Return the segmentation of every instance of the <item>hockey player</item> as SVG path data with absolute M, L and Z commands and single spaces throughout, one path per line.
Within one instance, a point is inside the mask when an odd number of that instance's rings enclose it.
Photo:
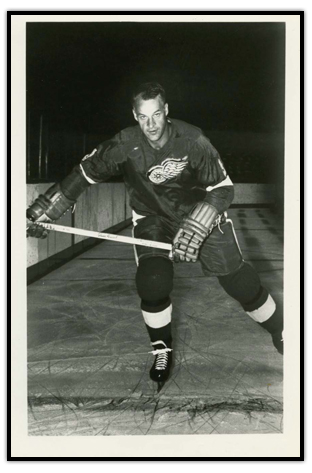
M 102 143 L 81 161 L 61 183 L 53 185 L 44 195 L 40 195 L 27 210 L 27 218 L 33 222 L 49 222 L 57 220 L 74 204 L 79 196 L 88 186 L 105 181 L 113 176 L 122 175 L 129 193 L 133 215 L 134 237 L 174 244 L 174 261 L 191 262 L 199 260 L 204 274 L 216 276 L 226 292 L 241 304 L 246 313 L 272 335 L 273 343 L 279 353 L 283 354 L 283 341 L 282 336 L 283 324 L 282 313 L 266 289 L 262 286 L 256 271 L 243 260 L 234 231 L 232 221 L 228 219 L 225 212 L 231 204 L 234 195 L 233 186 L 217 151 L 200 129 L 179 120 L 168 118 L 169 110 L 164 90 L 158 83 L 147 83 L 140 86 L 133 95 L 133 115 L 138 125 L 123 130 L 109 140 Z M 170 296 L 173 285 L 173 263 L 166 250 L 136 246 L 135 250 L 137 263 L 136 284 L 143 316 L 151 341 L 155 358 L 149 375 L 160 387 L 168 378 L 172 361 L 171 315 L 172 307 Z M 28 231 L 30 236 L 45 237 L 48 232 L 41 227 L 32 223 Z

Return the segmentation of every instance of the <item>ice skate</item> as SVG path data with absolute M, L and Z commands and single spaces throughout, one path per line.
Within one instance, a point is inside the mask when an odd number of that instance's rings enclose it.
M 150 371 L 150 377 L 153 381 L 157 382 L 158 386 L 157 392 L 159 393 L 162 388 L 167 380 L 169 376 L 170 370 L 172 363 L 172 349 L 168 347 L 163 341 L 159 340 L 151 343 L 154 349 L 151 353 L 156 356 L 152 367 Z
M 275 347 L 279 353 L 283 355 L 283 332 L 277 332 L 273 334 L 272 335 L 272 340 Z

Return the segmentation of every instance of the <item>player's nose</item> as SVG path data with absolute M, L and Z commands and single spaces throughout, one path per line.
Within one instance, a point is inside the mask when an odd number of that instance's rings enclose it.
M 147 123 L 147 127 L 150 129 L 151 129 L 155 126 L 155 122 L 153 118 L 149 118 L 151 119 L 148 119 Z

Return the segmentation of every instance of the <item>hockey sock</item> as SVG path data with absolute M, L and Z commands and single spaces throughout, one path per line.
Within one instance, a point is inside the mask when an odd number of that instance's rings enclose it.
M 282 311 L 277 308 L 275 302 L 271 296 L 265 288 L 261 287 L 261 291 L 257 299 L 248 304 L 243 304 L 243 307 L 247 314 L 261 326 L 270 333 L 274 334 L 283 330 L 283 318 Z
M 258 274 L 251 266 L 246 263 L 245 262 L 239 270 L 226 276 L 219 277 L 219 282 L 228 294 L 241 303 L 243 308 L 249 316 L 265 329 L 272 334 L 283 331 L 283 317 L 282 312 L 279 308 L 277 309 L 274 300 L 265 288 L 261 284 Z
M 142 314 L 152 343 L 161 339 L 170 349 L 172 344 L 171 327 L 171 323 L 172 305 L 169 297 L 161 301 L 150 302 L 142 300 L 141 304 Z
M 271 316 L 271 317 L 264 322 L 258 324 L 261 326 L 273 335 L 279 333 L 283 331 L 283 315 L 281 310 L 276 309 L 274 313 Z

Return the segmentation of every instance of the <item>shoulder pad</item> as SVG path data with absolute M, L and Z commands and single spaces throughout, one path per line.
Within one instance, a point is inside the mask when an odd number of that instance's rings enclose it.
M 171 119 L 170 117 L 170 121 L 173 123 L 177 130 L 179 134 L 183 135 L 186 138 L 193 139 L 197 140 L 196 139 L 202 135 L 203 135 L 203 133 L 201 129 L 195 126 L 181 120 L 175 119 Z
M 138 125 L 130 127 L 129 127 L 120 131 L 119 136 L 121 141 L 124 142 L 131 141 L 137 139 L 140 135 L 140 129 Z

